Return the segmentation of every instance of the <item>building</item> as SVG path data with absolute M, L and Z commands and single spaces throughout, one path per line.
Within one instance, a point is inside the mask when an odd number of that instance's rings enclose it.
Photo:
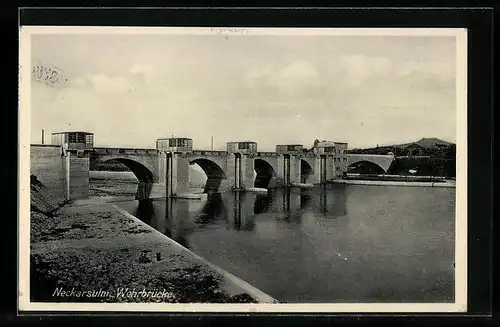
M 341 142 L 326 141 L 322 141 L 320 142 L 319 142 L 314 146 L 313 151 L 316 155 L 329 154 L 346 154 L 347 152 L 347 143 Z
M 242 153 L 244 154 L 257 153 L 257 143 L 252 141 L 240 141 L 238 142 L 227 142 L 227 152 L 230 153 Z
M 325 141 L 321 141 L 316 143 L 313 149 L 314 154 L 321 156 L 325 155 L 332 158 L 335 169 L 335 176 L 341 176 L 347 172 L 348 162 L 347 153 L 348 148 L 348 144 L 344 142 Z
M 348 144 L 344 142 L 334 142 L 334 147 L 335 147 L 333 160 L 335 165 L 336 175 L 340 176 L 347 172 L 348 162 Z
M 191 138 L 179 137 L 174 137 L 170 138 L 163 138 L 157 139 L 156 143 L 156 147 L 158 150 L 170 152 L 188 152 L 193 150 L 193 141 Z
M 94 143 L 94 134 L 86 132 L 78 131 L 73 132 L 64 132 L 52 133 L 51 138 L 51 144 L 56 145 L 61 145 L 64 150 L 74 150 L 79 151 L 89 150 L 93 149 Z
M 303 145 L 295 144 L 291 144 L 287 145 L 277 145 L 276 148 L 276 152 L 279 154 L 296 154 L 303 153 L 304 151 Z

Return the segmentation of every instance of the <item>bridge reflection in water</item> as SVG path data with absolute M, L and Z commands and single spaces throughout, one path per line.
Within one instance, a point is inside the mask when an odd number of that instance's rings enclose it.
M 449 302 L 454 300 L 454 253 L 455 221 L 454 217 L 455 197 L 454 188 L 378 187 L 355 185 L 330 184 L 326 186 L 308 189 L 288 188 L 270 190 L 268 194 L 230 193 L 212 194 L 207 201 L 173 199 L 121 202 L 119 206 L 209 261 L 232 273 L 281 301 L 292 303 L 313 302 L 373 303 L 378 302 L 408 303 Z
M 131 213 L 146 223 L 189 249 L 188 236 L 197 230 L 223 224 L 229 229 L 252 232 L 255 228 L 256 221 L 260 216 L 272 214 L 276 221 L 300 223 L 303 213 L 310 212 L 333 218 L 347 215 L 346 202 L 347 185 L 331 185 L 327 187 L 318 187 L 310 189 L 288 188 L 281 188 L 269 190 L 268 194 L 260 194 L 245 192 L 211 193 L 206 201 L 177 199 L 168 198 L 161 200 L 146 200 L 138 201 L 136 208 Z

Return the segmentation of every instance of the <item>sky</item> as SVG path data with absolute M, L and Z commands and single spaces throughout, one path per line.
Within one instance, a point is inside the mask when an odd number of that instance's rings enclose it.
M 210 149 L 212 135 L 215 149 L 223 150 L 229 141 L 247 140 L 257 142 L 259 151 L 274 151 L 277 144 L 301 144 L 310 148 L 315 139 L 348 142 L 349 148 L 394 144 L 415 141 L 423 137 L 435 137 L 456 143 L 456 45 L 454 36 L 355 36 L 325 35 L 228 35 L 215 33 L 207 35 L 168 34 L 134 35 L 49 34 L 31 36 L 31 65 L 38 64 L 57 68 L 63 72 L 65 78 L 55 86 L 48 86 L 32 78 L 31 87 L 31 143 L 41 143 L 41 129 L 48 135 L 53 132 L 82 130 L 95 133 L 95 146 L 155 148 L 156 138 L 175 136 L 192 138 L 195 149 Z

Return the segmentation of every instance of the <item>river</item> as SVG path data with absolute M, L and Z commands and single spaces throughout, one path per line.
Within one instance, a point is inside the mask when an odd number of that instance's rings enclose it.
M 349 303 L 400 302 L 405 303 L 454 302 L 455 188 L 387 186 L 343 185 L 334 184 L 305 190 L 296 189 L 274 189 L 265 194 L 231 192 L 211 195 L 207 200 L 177 200 L 169 199 L 140 202 L 133 200 L 137 182 L 132 174 L 125 172 L 91 172 L 91 197 L 120 197 L 116 204 L 209 261 L 243 279 L 280 301 L 290 303 L 304 302 L 317 303 Z

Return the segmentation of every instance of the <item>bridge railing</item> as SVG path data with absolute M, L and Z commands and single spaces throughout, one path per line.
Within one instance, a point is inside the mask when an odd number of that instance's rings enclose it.
M 143 154 L 154 154 L 158 152 L 158 150 L 156 149 L 131 148 L 130 148 L 93 148 L 93 149 L 96 154 L 107 155 L 115 155 L 122 154 L 126 155 Z
M 378 154 L 369 154 L 351 153 L 346 154 L 350 157 L 368 157 L 381 158 L 385 158 L 396 157 L 393 155 L 389 155 L 391 154 L 386 155 Z
M 228 155 L 227 151 L 213 150 L 192 150 L 192 155 L 198 155 L 205 156 L 203 155 L 210 156 L 226 156 Z
M 257 156 L 275 157 L 278 157 L 279 155 L 278 153 L 274 152 L 257 152 Z

